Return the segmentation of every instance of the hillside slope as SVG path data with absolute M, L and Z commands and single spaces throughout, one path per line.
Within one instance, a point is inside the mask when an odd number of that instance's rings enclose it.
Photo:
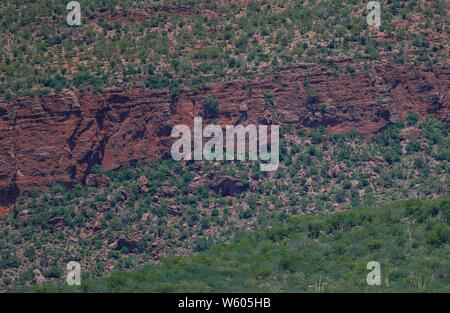
M 81 0 L 82 24 L 76 27 L 66 24 L 66 2 L 50 0 L 2 0 L 0 10 L 0 292 L 42 284 L 63 284 L 68 261 L 81 263 L 85 290 L 150 291 L 208 290 L 279 291 L 366 290 L 363 272 L 366 258 L 379 258 L 385 272 L 383 290 L 444 290 L 448 279 L 448 264 L 441 253 L 448 253 L 448 199 L 431 202 L 413 202 L 448 197 L 450 190 L 450 68 L 448 62 L 448 3 L 444 0 L 381 0 L 382 18 L 380 27 L 369 26 L 367 0 L 105 0 L 97 1 Z M 170 136 L 175 124 L 192 126 L 194 118 L 202 116 L 205 125 L 280 125 L 280 166 L 276 172 L 262 172 L 258 161 L 175 161 L 169 152 L 175 139 Z M 401 200 L 413 200 L 393 206 L 377 208 Z M 143 271 L 131 272 L 148 265 Z
M 292 66 L 256 80 L 246 81 L 242 80 L 215 84 L 201 89 L 180 91 L 174 96 L 168 91 L 160 92 L 138 89 L 128 91 L 112 90 L 97 95 L 90 93 L 82 95 L 75 91 L 66 94 L 22 99 L 11 102 L 0 102 L 0 164 L 0 204 L 2 204 L 2 194 L 13 194 L 15 189 L 42 188 L 54 182 L 72 183 L 84 180 L 94 166 L 99 164 L 109 170 L 138 161 L 145 161 L 170 156 L 170 148 L 174 139 L 170 138 L 171 130 L 177 124 L 192 125 L 195 116 L 202 116 L 204 99 L 213 98 L 217 101 L 218 113 L 216 117 L 205 120 L 205 124 L 234 125 L 243 113 L 247 118 L 241 124 L 265 124 L 288 125 L 297 128 L 325 127 L 329 132 L 347 132 L 355 130 L 367 136 L 372 136 L 392 123 L 405 120 L 408 112 L 418 113 L 421 117 L 430 114 L 442 120 L 448 120 L 448 107 L 449 67 L 436 65 L 429 68 L 384 64 L 365 70 L 362 64 L 353 64 L 357 73 L 346 73 L 345 68 L 351 62 L 338 62 L 341 73 L 333 74 L 333 70 L 315 65 Z
M 371 136 L 390 123 L 404 119 L 407 112 L 431 114 L 442 120 L 448 120 L 449 87 L 447 10 L 445 1 L 381 1 L 383 16 L 380 30 L 367 26 L 367 1 L 230 1 L 174 0 L 157 1 L 105 0 L 98 2 L 81 1 L 83 21 L 80 27 L 67 26 L 65 3 L 51 0 L 1 1 L 0 55 L 0 206 L 10 207 L 21 190 L 44 187 L 54 182 L 73 183 L 84 180 L 94 165 L 100 164 L 107 169 L 166 156 L 170 143 L 170 128 L 177 124 L 192 124 L 193 117 L 202 113 L 202 103 L 206 97 L 215 97 L 218 102 L 218 123 L 223 126 L 237 122 L 242 111 L 249 117 L 245 123 L 269 123 L 302 127 L 324 126 L 331 132 L 346 132 L 354 129 Z
M 375 208 L 378 204 L 402 199 L 433 198 L 442 197 L 450 192 L 449 139 L 448 135 L 450 124 L 432 119 L 419 123 L 417 115 L 409 115 L 407 123 L 393 124 L 368 142 L 356 133 L 328 135 L 322 127 L 309 132 L 287 128 L 282 129 L 281 165 L 275 173 L 260 172 L 259 162 L 177 162 L 172 160 L 154 161 L 109 171 L 96 166 L 86 179 L 86 183 L 68 187 L 57 183 L 47 190 L 35 190 L 21 194 L 12 210 L 0 219 L 0 287 L 6 290 L 18 285 L 31 284 L 37 280 L 33 271 L 38 268 L 47 281 L 63 281 L 66 263 L 75 260 L 81 263 L 85 278 L 105 276 L 114 270 L 128 270 L 160 260 L 170 255 L 184 255 L 208 249 L 213 242 L 230 242 L 243 231 L 266 228 L 277 222 L 283 222 L 295 215 L 328 214 L 362 206 Z
M 450 292 L 450 197 L 436 200 L 398 202 L 377 208 L 361 209 L 324 216 L 307 216 L 291 218 L 288 223 L 279 223 L 266 230 L 244 235 L 230 245 L 214 245 L 210 251 L 191 256 L 173 257 L 162 260 L 160 264 L 150 265 L 133 272 L 116 272 L 103 279 L 84 281 L 81 287 L 42 286 L 32 289 L 39 292 L 70 291 L 97 292 L 346 292 L 354 291 L 377 292 L 431 292 Z M 366 279 L 368 272 L 366 266 L 369 261 L 376 261 L 381 264 L 382 286 L 367 286 Z

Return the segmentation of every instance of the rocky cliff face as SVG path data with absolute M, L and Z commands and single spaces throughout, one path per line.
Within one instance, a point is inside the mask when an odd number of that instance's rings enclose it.
M 172 126 L 176 124 L 192 125 L 194 116 L 201 115 L 203 99 L 208 96 L 215 97 L 218 101 L 220 114 L 216 121 L 222 125 L 240 123 L 271 123 L 301 127 L 325 126 L 330 132 L 344 132 L 353 129 L 370 136 L 391 122 L 405 118 L 407 112 L 414 111 L 421 115 L 432 114 L 441 119 L 448 119 L 448 98 L 449 68 L 442 64 L 428 69 L 399 65 L 380 65 L 372 70 L 359 70 L 352 74 L 341 72 L 336 74 L 313 65 L 299 64 L 254 81 L 234 81 L 215 84 L 200 90 L 184 90 L 173 96 L 169 91 L 135 90 L 109 90 L 100 95 L 67 91 L 59 95 L 21 99 L 10 102 L 0 99 L 0 205 L 7 205 L 13 202 L 20 190 L 44 186 L 55 181 L 68 182 L 83 180 L 95 164 L 100 164 L 107 169 L 113 169 L 127 163 L 170 156 Z M 344 67 L 347 61 L 341 61 L 340 66 Z M 317 95 L 311 98 L 311 90 Z

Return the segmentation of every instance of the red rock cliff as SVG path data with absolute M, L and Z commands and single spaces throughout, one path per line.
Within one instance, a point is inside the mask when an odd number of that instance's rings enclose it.
M 433 114 L 442 119 L 448 119 L 448 66 L 437 65 L 429 69 L 395 65 L 382 65 L 368 72 L 361 70 L 353 74 L 333 74 L 314 65 L 296 65 L 260 79 L 248 82 L 236 81 L 214 84 L 202 90 L 185 90 L 173 97 L 170 92 L 135 89 L 131 91 L 109 90 L 100 95 L 89 94 L 81 95 L 77 92 L 68 91 L 60 95 L 21 99 L 13 102 L 0 101 L 0 204 L 7 204 L 12 202 L 20 190 L 42 186 L 56 181 L 67 182 L 82 180 L 96 163 L 107 169 L 113 169 L 130 162 L 167 156 L 171 144 L 170 135 L 173 124 L 192 124 L 194 115 L 201 115 L 203 99 L 207 96 L 215 97 L 219 104 L 220 115 L 217 122 L 223 125 L 237 122 L 246 115 L 246 123 L 269 123 L 291 124 L 300 127 L 310 127 L 322 125 L 332 132 L 354 129 L 368 135 L 375 133 L 392 121 L 403 119 L 410 110 L 422 114 Z M 316 91 L 319 98 L 312 101 L 308 98 L 304 83 L 306 76 L 311 88 Z

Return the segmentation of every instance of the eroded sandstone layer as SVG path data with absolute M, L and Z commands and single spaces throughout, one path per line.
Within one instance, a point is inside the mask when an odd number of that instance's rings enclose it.
M 353 129 L 370 136 L 392 122 L 405 118 L 407 112 L 414 111 L 421 115 L 432 114 L 443 120 L 448 119 L 448 96 L 449 70 L 447 65 L 435 65 L 431 68 L 414 68 L 408 65 L 381 65 L 372 70 L 359 70 L 351 74 L 342 71 L 337 74 L 314 65 L 298 64 L 260 79 L 248 81 L 239 80 L 214 84 L 200 90 L 184 90 L 175 95 L 168 91 L 155 91 L 147 89 L 121 90 L 109 90 L 101 94 L 81 94 L 76 91 L 67 91 L 62 94 L 22 99 L 10 102 L 0 99 L 0 204 L 5 205 L 12 203 L 20 190 L 41 187 L 53 182 L 71 182 L 83 180 L 95 164 L 100 164 L 106 169 L 113 169 L 127 163 L 169 156 L 172 140 L 169 135 L 174 124 L 192 124 L 194 116 L 202 114 L 202 104 L 205 97 L 215 97 L 218 101 L 220 114 L 216 121 L 220 125 L 242 123 L 271 123 L 301 127 L 325 126 L 331 132 L 344 132 Z M 319 96 L 311 100 L 311 90 Z M 339 64 L 344 68 L 346 60 Z

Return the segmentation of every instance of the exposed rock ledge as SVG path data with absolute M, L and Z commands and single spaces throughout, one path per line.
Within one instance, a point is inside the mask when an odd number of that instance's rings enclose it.
M 20 99 L 14 102 L 8 102 L 0 99 L 0 199 L 0 205 L 10 205 L 21 189 L 41 187 L 56 181 L 69 182 L 84 180 L 96 163 L 107 169 L 112 169 L 131 162 L 169 156 L 171 142 L 170 135 L 171 127 L 176 124 L 192 124 L 194 116 L 201 114 L 203 100 L 207 95 L 218 99 L 220 114 L 216 121 L 222 125 L 235 123 L 242 120 L 242 107 L 246 110 L 245 123 L 270 123 L 289 124 L 301 127 L 325 126 L 331 132 L 343 132 L 354 129 L 369 136 L 383 128 L 392 121 L 404 118 L 409 111 L 415 111 L 422 115 L 433 114 L 442 119 L 448 119 L 448 66 L 436 65 L 430 69 L 387 64 L 378 66 L 375 71 L 333 75 L 330 71 L 310 65 L 297 65 L 260 79 L 246 83 L 240 80 L 214 84 L 202 90 L 183 90 L 174 99 L 168 91 L 157 91 L 137 89 L 129 91 L 109 90 L 100 95 L 87 94 L 83 96 L 72 90 L 59 95 Z M 318 96 L 311 104 L 303 83 L 306 77 Z M 273 107 L 267 99 L 267 94 L 272 94 Z

